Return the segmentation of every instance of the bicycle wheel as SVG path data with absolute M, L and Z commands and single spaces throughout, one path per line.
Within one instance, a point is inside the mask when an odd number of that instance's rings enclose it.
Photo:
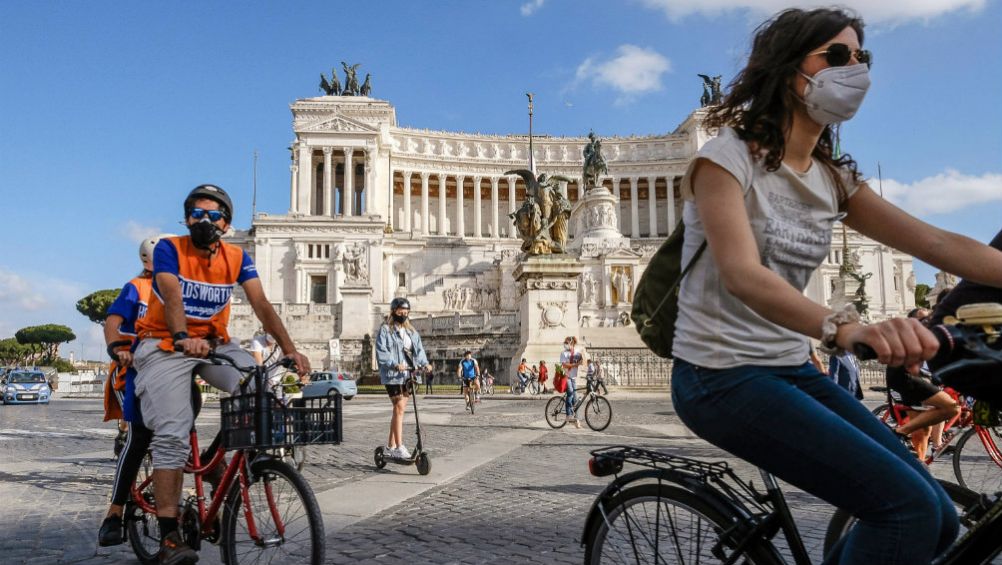
M 563 396 L 553 396 L 547 403 L 545 407 L 545 417 L 547 422 L 552 428 L 557 429 L 561 428 L 567 423 L 567 419 L 565 411 L 565 400 Z
M 991 495 L 1002 490 L 1002 450 L 1002 426 L 980 428 L 982 433 L 978 433 L 979 427 L 973 427 L 965 432 L 957 443 L 953 458 L 953 466 L 956 477 L 960 485 L 977 492 Z
M 608 427 L 611 422 L 612 416 L 612 412 L 611 405 L 605 397 L 593 395 L 589 400 L 585 406 L 584 414 L 587 425 L 594 431 L 602 431 Z
M 883 403 L 871 411 L 876 417 L 889 426 L 894 424 L 894 423 L 888 403 Z
M 737 517 L 723 515 L 692 492 L 673 485 L 648 483 L 628 487 L 615 494 L 604 504 L 603 519 L 597 521 L 585 541 L 585 565 L 636 564 L 658 564 L 718 563 L 730 557 L 729 550 L 734 544 L 720 539 L 721 533 L 733 526 Z M 780 562 L 765 541 L 752 543 L 736 563 L 772 564 Z
M 155 513 L 147 513 L 131 499 L 127 502 L 124 515 L 130 544 L 139 561 L 146 565 L 152 565 L 157 563 L 161 537 L 158 522 Z M 153 470 L 151 455 L 147 453 L 143 460 L 136 478 L 137 484 L 141 484 L 152 474 Z M 140 494 L 145 502 L 151 506 L 155 505 L 152 482 Z
M 470 388 L 467 395 L 466 400 L 467 408 L 472 416 L 475 412 L 475 394 L 472 388 Z
M 837 508 L 826 530 L 823 548 L 823 552 L 826 557 L 836 543 L 847 534 L 851 528 L 858 520 L 848 512 Z M 978 504 L 979 500 L 978 494 L 968 489 L 941 479 L 937 480 L 954 503 L 961 518 L 961 536 L 967 530 L 964 526 L 965 521 L 963 517 L 966 509 Z
M 253 476 L 247 490 L 249 504 L 244 504 L 238 480 L 231 488 L 226 500 L 221 548 L 225 553 L 227 565 L 239 565 L 249 563 L 306 563 L 320 565 L 324 560 L 325 548 L 323 523 L 319 507 L 312 490 L 303 477 L 285 462 L 275 459 L 267 459 L 253 464 L 251 471 Z M 253 536 L 248 513 L 253 523 Z

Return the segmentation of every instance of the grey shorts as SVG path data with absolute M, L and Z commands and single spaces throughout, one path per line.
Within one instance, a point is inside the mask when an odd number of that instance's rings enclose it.
M 185 356 L 181 353 L 163 351 L 158 346 L 160 339 L 143 339 L 137 349 L 134 362 L 137 372 L 135 381 L 136 395 L 141 404 L 144 423 L 154 433 L 151 445 L 154 469 L 180 469 L 185 465 L 189 454 L 189 433 L 194 423 L 194 416 L 191 403 L 191 386 L 192 372 L 198 367 L 198 375 L 208 383 L 218 389 L 231 394 L 238 392 L 241 373 L 228 366 L 212 365 L 200 359 Z M 216 352 L 230 356 L 240 366 L 254 365 L 253 357 L 233 342 L 216 347 Z

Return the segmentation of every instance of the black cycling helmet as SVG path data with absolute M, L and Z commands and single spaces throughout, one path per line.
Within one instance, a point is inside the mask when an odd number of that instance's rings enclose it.
M 403 297 L 397 297 L 392 300 L 390 306 L 391 312 L 396 310 L 400 308 L 405 308 L 409 310 L 412 308 L 408 299 Z
M 228 223 L 232 222 L 233 212 L 233 205 L 231 200 L 226 191 L 217 186 L 209 184 L 204 184 L 196 187 L 189 193 L 184 202 L 184 207 L 185 219 L 189 216 L 194 206 L 194 201 L 204 198 L 216 201 L 220 206 Z

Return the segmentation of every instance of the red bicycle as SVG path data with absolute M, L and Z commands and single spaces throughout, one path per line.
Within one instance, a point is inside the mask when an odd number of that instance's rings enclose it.
M 929 450 L 924 462 L 928 465 L 948 452 L 953 447 L 952 462 L 954 473 L 960 485 L 977 492 L 990 494 L 1002 490 L 1002 437 L 1002 427 L 998 426 L 991 427 L 974 424 L 972 410 L 967 401 L 951 388 L 945 386 L 944 390 L 961 406 L 961 413 L 944 423 L 943 442 L 938 448 Z M 886 424 L 903 425 L 909 421 L 907 412 L 915 409 L 903 403 L 898 395 L 886 387 L 871 387 L 872 391 L 887 393 L 887 402 L 874 409 L 873 413 Z
M 201 461 L 196 430 L 190 431 L 191 455 L 184 471 L 195 479 L 193 487 L 179 504 L 179 526 L 184 542 L 197 551 L 203 540 L 219 545 L 223 562 L 232 565 L 263 562 L 322 564 L 325 556 L 324 528 L 321 513 L 311 487 L 295 468 L 282 460 L 278 451 L 295 446 L 340 443 L 342 437 L 341 396 L 297 400 L 290 406 L 280 401 L 263 386 L 269 371 L 284 361 L 268 366 L 240 367 L 228 356 L 212 353 L 208 359 L 215 364 L 227 363 L 245 374 L 240 384 L 244 391 L 248 382 L 256 383 L 254 391 L 221 399 L 223 444 L 231 454 L 227 465 L 222 448 L 207 462 Z M 158 526 L 152 480 L 152 466 L 148 454 L 125 510 L 126 534 L 140 562 L 151 565 L 157 561 L 161 538 Z M 211 499 L 205 496 L 206 476 L 216 473 L 221 464 L 226 466 Z

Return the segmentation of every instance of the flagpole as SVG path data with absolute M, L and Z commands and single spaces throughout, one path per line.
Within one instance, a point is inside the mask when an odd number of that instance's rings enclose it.
M 525 93 L 528 98 L 529 131 L 529 168 L 535 176 L 533 148 L 533 132 L 532 128 L 533 116 L 533 101 L 534 93 Z

